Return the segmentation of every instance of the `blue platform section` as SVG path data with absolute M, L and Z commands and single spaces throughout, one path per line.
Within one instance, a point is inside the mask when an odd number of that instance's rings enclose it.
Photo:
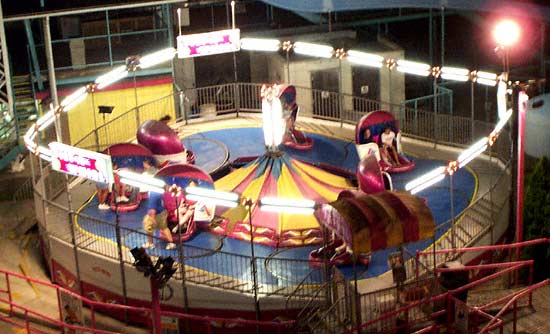
M 250 256 L 251 250 L 250 243 L 204 232 L 199 232 L 182 246 L 186 265 L 199 269 L 239 279 L 250 279 L 250 263 L 238 257 Z M 229 153 L 229 161 L 245 156 L 258 156 L 264 154 L 263 135 L 260 128 L 237 128 L 202 132 L 183 139 L 184 145 L 196 153 L 196 164 L 206 170 L 211 170 L 221 164 Z M 313 269 L 312 281 L 322 281 L 322 271 L 314 269 L 302 261 L 287 261 L 288 259 L 307 261 L 309 252 L 318 246 L 313 246 L 280 249 L 259 245 L 254 245 L 260 284 L 271 284 L 280 285 L 297 283 Z M 289 156 L 315 164 L 320 162 L 346 169 L 354 173 L 359 160 L 353 143 L 348 141 L 315 134 L 306 134 L 314 139 L 313 149 L 309 151 L 298 151 L 287 148 L 282 148 Z M 79 218 L 78 226 L 94 235 L 106 238 L 116 242 L 115 224 L 108 225 L 99 223 L 92 218 L 115 222 L 115 214 L 111 211 L 101 211 L 97 209 L 97 199 L 93 198 L 81 208 L 81 213 L 91 219 Z M 144 200 L 137 211 L 120 214 L 121 240 L 129 249 L 146 243 L 146 236 L 142 228 L 142 220 L 149 202 Z M 442 224 L 450 219 L 450 179 L 448 178 L 418 194 L 426 199 L 429 207 L 432 211 L 437 225 Z M 476 177 L 466 169 L 459 169 L 453 177 L 454 210 L 457 215 L 470 204 L 476 188 Z M 447 163 L 444 161 L 411 158 L 415 160 L 416 168 L 411 172 L 392 175 L 395 189 L 403 189 L 406 182 Z M 388 271 L 387 255 L 397 250 L 393 248 L 373 253 L 369 267 L 358 266 L 359 278 L 374 277 Z M 155 249 L 147 251 L 153 255 L 178 257 L 178 250 L 164 250 L 165 243 L 160 242 Z M 424 249 L 430 245 L 433 240 L 426 240 L 404 246 L 413 254 L 418 250 Z M 353 266 L 339 267 L 348 278 L 353 278 Z M 437 237 L 447 231 L 440 230 Z M 234 263 L 227 260 L 232 258 L 236 259 Z

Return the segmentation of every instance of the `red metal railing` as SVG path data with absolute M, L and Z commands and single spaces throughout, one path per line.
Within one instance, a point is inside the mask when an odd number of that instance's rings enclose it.
M 497 245 L 478 246 L 474 247 L 445 249 L 417 251 L 416 254 L 416 260 L 417 264 L 420 260 L 420 257 L 425 255 L 442 254 L 461 254 L 473 252 L 494 251 L 498 250 L 502 250 L 519 249 L 527 246 L 531 246 L 540 244 L 545 243 L 550 243 L 550 238 L 538 238 L 540 239 L 535 239 L 517 243 Z M 419 268 L 420 267 L 416 266 L 416 277 L 418 281 L 419 275 Z
M 7 315 L 0 317 L 0 321 L 25 329 L 27 333 L 47 333 L 39 329 L 32 327 L 33 322 L 39 322 L 48 327 L 52 327 L 71 332 L 78 332 L 98 334 L 109 334 L 120 333 L 96 328 L 96 313 L 98 309 L 113 312 L 123 312 L 132 313 L 137 316 L 145 317 L 150 331 L 154 322 L 152 309 L 145 307 L 138 307 L 107 303 L 95 301 L 54 284 L 8 271 L 0 269 L 0 276 L 4 276 L 5 282 L 4 287 L 0 288 L 0 303 L 5 304 L 9 310 Z M 187 321 L 192 326 L 206 328 L 208 333 L 214 333 L 217 324 L 221 331 L 228 333 L 228 329 L 235 328 L 241 332 L 251 331 L 258 329 L 270 333 L 279 333 L 288 332 L 294 325 L 295 321 L 264 321 L 248 320 L 237 318 L 227 318 L 188 314 L 166 311 L 161 311 L 158 316 L 167 316 Z M 43 287 L 54 289 L 57 296 L 57 307 L 59 311 L 59 320 L 42 312 L 14 302 L 14 293 L 12 283 L 13 279 L 19 279 L 36 284 Z M 87 306 L 90 312 L 90 327 L 85 327 L 65 322 L 62 316 L 60 293 L 64 293 L 82 302 L 83 306 Z M 23 317 L 23 322 L 14 319 L 16 314 Z
M 524 267 L 529 267 L 532 274 L 534 260 L 528 260 L 505 263 L 486 264 L 454 268 L 439 268 L 438 272 L 449 272 L 496 269 L 505 268 L 497 272 L 469 283 L 458 288 L 435 296 L 411 303 L 407 305 L 386 313 L 380 317 L 367 322 L 343 332 L 349 334 L 363 330 L 385 320 L 399 317 L 404 318 L 406 323 L 388 329 L 388 333 L 394 331 L 399 328 L 404 328 L 409 329 L 415 325 L 423 321 L 436 319 L 441 316 L 446 315 L 447 325 L 452 323 L 454 295 L 512 272 L 517 271 Z M 446 309 L 432 312 L 427 318 L 408 322 L 410 312 L 413 308 L 417 308 L 424 304 L 432 303 L 445 300 Z M 489 330 L 502 326 L 503 322 L 499 319 L 500 313 L 496 316 L 492 316 L 484 312 L 484 307 L 481 308 L 468 306 L 469 313 L 475 314 L 474 318 L 477 326 L 477 321 L 482 318 L 489 320 L 490 326 Z M 531 293 L 535 289 L 541 287 L 541 282 L 515 294 L 512 298 L 506 305 L 506 309 L 501 312 L 504 313 L 512 302 L 520 297 Z M 437 325 L 431 325 L 419 331 L 419 333 L 429 333 L 436 330 Z M 533 297 L 529 295 L 529 303 L 530 305 Z M 531 273 L 529 284 L 533 278 Z M 460 249 L 465 252 L 466 249 Z M 532 242 L 529 244 L 537 244 Z M 536 243 L 542 243 L 542 241 Z
M 491 330 L 499 326 L 494 324 L 505 312 L 509 310 L 510 306 L 514 306 L 513 313 L 514 311 L 513 320 L 513 332 L 516 333 L 517 313 L 517 303 L 518 299 L 529 293 L 530 305 L 531 307 L 531 297 L 533 291 L 548 285 L 550 287 L 550 279 L 546 279 L 546 280 L 530 286 L 514 294 L 510 299 L 501 309 L 494 317 L 494 318 L 487 323 L 479 332 L 481 334 L 486 333 Z M 498 302 L 504 302 L 501 298 Z

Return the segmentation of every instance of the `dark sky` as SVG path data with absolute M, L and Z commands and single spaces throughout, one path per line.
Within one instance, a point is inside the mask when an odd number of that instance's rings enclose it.
M 40 0 L 2 0 L 2 7 L 4 16 L 7 16 L 21 14 L 26 14 L 36 12 L 56 10 L 69 9 L 110 5 L 115 4 L 133 3 L 148 2 L 146 1 L 134 1 L 100 0 L 43 0 L 45 6 L 43 8 Z

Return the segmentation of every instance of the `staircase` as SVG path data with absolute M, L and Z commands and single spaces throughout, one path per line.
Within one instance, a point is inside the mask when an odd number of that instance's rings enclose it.
M 33 88 L 30 74 L 25 75 L 15 76 L 12 77 L 12 84 L 15 100 L 15 115 L 17 131 L 21 136 L 24 132 L 36 118 L 38 114 L 38 107 L 35 99 L 34 98 L 34 90 Z

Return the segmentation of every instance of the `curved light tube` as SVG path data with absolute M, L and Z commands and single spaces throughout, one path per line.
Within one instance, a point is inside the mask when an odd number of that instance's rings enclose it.
M 405 185 L 405 190 L 410 191 L 413 195 L 413 189 L 415 193 L 424 189 L 432 185 L 437 182 L 441 181 L 445 176 L 446 166 L 441 166 L 411 181 Z M 420 188 L 418 190 L 414 188 Z
M 193 201 L 199 202 L 200 201 L 215 205 L 223 206 L 225 207 L 232 208 L 236 207 L 239 203 L 235 201 L 232 201 L 215 198 L 188 194 L 190 195 L 186 195 L 186 199 Z
M 144 56 L 139 59 L 139 67 L 143 69 L 149 68 L 159 64 L 170 60 L 174 58 L 176 51 L 174 47 L 170 47 Z
M 495 133 L 499 133 L 506 124 L 510 118 L 513 112 L 512 108 L 511 110 L 510 108 L 499 121 L 495 127 L 494 130 Z
M 127 76 L 128 72 L 126 65 L 122 65 L 120 66 L 115 68 L 109 72 L 105 74 L 100 76 L 95 80 L 95 84 L 97 85 L 96 89 L 102 89 L 122 79 Z
M 274 39 L 248 38 L 242 38 L 240 41 L 241 45 L 241 49 L 253 51 L 269 51 L 274 52 L 279 50 L 281 46 L 280 40 Z
M 143 183 L 145 182 L 140 182 L 134 179 L 132 179 L 126 178 L 121 176 L 120 181 L 122 183 L 137 187 L 141 190 L 144 190 L 162 194 L 165 192 L 164 187 L 158 187 L 151 184 Z
M 137 173 L 131 171 L 125 170 L 120 170 L 116 173 L 122 178 L 123 178 L 137 182 L 144 186 L 151 186 L 159 188 L 164 188 L 165 184 L 165 182 L 161 180 L 148 175 Z M 138 187 L 140 187 L 139 184 Z
M 447 80 L 457 81 L 464 82 L 468 81 L 470 78 L 470 72 L 468 69 L 452 67 L 442 67 L 441 70 L 441 78 Z
M 464 167 L 465 165 L 477 157 L 487 149 L 489 140 L 487 137 L 481 139 L 466 150 L 462 152 L 459 156 L 457 160 L 460 168 Z
M 87 93 L 87 87 L 83 86 L 66 97 L 64 98 L 60 104 L 67 112 L 67 106 L 74 103 L 76 101 L 82 101 L 82 96 L 86 97 Z
M 507 87 L 506 83 L 502 80 L 499 80 L 497 90 L 497 109 L 499 118 L 503 118 L 507 110 L 506 96 L 507 92 Z
M 191 195 L 203 197 L 209 199 L 217 199 L 234 202 L 238 203 L 239 199 L 239 194 L 231 192 L 218 191 L 213 189 L 209 189 L 200 187 L 186 187 L 185 190 L 186 195 Z
M 314 57 L 327 58 L 332 58 L 334 51 L 333 47 L 325 45 L 311 43 L 301 42 L 295 42 L 293 48 L 295 53 Z
M 476 73 L 475 71 L 475 76 L 474 80 L 475 82 L 483 85 L 490 86 L 494 87 L 497 83 L 497 74 L 483 71 L 477 71 Z
M 351 50 L 347 51 L 347 57 L 346 59 L 350 62 L 361 65 L 378 68 L 382 67 L 384 63 L 384 57 L 374 54 L 362 52 Z
M 314 201 L 305 199 L 290 199 L 269 197 L 265 197 L 260 200 L 260 208 L 262 211 L 275 212 L 279 212 L 293 214 L 313 214 L 316 203 Z

